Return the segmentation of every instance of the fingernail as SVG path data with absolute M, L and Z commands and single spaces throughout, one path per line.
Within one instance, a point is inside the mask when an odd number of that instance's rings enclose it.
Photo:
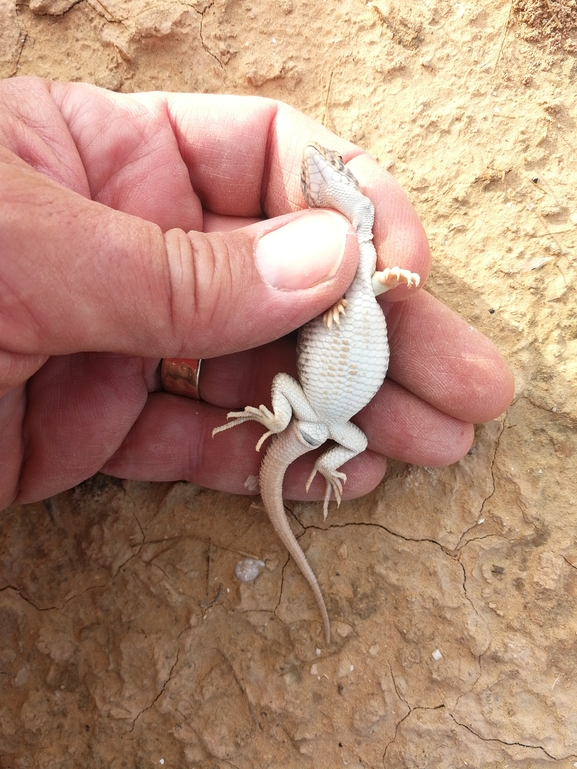
M 256 263 L 262 277 L 269 286 L 283 290 L 295 290 L 311 288 L 331 278 L 337 273 L 344 254 L 349 226 L 345 219 L 338 214 L 327 210 L 310 211 L 291 222 L 262 236 L 257 243 L 255 251 Z

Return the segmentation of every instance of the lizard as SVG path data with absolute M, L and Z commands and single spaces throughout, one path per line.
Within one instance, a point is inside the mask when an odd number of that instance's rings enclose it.
M 297 380 L 285 373 L 279 373 L 273 379 L 271 392 L 272 410 L 262 405 L 228 413 L 229 422 L 213 430 L 213 435 L 248 421 L 255 421 L 267 428 L 255 447 L 258 452 L 269 435 L 274 436 L 262 460 L 259 476 L 261 498 L 272 525 L 312 589 L 322 617 L 326 643 L 330 645 L 330 621 L 322 593 L 315 575 L 288 523 L 283 502 L 283 479 L 288 466 L 300 456 L 319 447 L 330 438 L 335 444 L 318 457 L 306 484 L 307 493 L 316 474 L 320 473 L 327 480 L 322 513 L 326 520 L 332 493 L 339 506 L 346 477 L 339 467 L 366 449 L 368 444 L 365 434 L 350 419 L 371 401 L 384 382 L 389 362 L 389 349 L 385 316 L 375 297 L 402 283 L 412 288 L 419 285 L 420 275 L 397 267 L 376 271 L 377 256 L 373 241 L 374 206 L 338 153 L 312 142 L 305 147 L 302 162 L 301 185 L 305 201 L 310 208 L 331 208 L 343 214 L 352 224 L 359 243 L 359 261 L 355 276 L 345 295 L 323 314 L 304 325 L 299 331 L 297 345 Z

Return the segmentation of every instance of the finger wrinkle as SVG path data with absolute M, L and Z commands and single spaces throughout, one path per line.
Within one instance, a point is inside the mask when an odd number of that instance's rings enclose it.
M 189 275 L 187 279 L 187 273 L 193 269 L 194 261 L 194 247 L 189 237 L 181 230 L 171 229 L 163 235 L 165 251 L 163 255 L 165 266 L 165 278 L 166 300 L 168 310 L 169 338 L 178 341 L 182 312 L 180 305 L 182 295 L 186 293 L 187 286 L 192 283 L 193 291 L 195 281 Z M 183 351 L 178 348 L 173 352 L 176 356 Z M 194 293 L 191 302 L 194 306 Z
M 15 500 L 19 494 L 21 474 L 24 466 L 26 449 L 25 444 L 25 438 L 22 427 L 25 415 L 27 398 L 25 384 L 15 388 L 0 398 L 0 512 Z
M 191 182 L 204 208 L 216 214 L 260 217 L 262 213 L 259 201 L 267 130 L 272 101 L 257 97 L 218 96 L 210 95 L 172 95 L 169 105 L 178 149 L 187 167 Z
M 287 106 L 280 102 L 274 101 L 274 106 L 271 112 L 266 132 L 266 143 L 264 157 L 264 161 L 261 172 L 260 191 L 260 204 L 262 212 L 267 210 L 267 202 L 269 195 L 273 158 L 277 154 L 278 140 L 277 123 L 281 109 Z
M 172 230 L 164 235 L 167 265 L 167 300 L 169 307 L 169 319 L 172 341 L 175 346 L 170 354 L 196 355 L 210 358 L 210 345 L 215 336 L 227 331 L 220 328 L 221 318 L 229 316 L 221 308 L 230 306 L 235 301 L 233 265 L 226 240 L 218 233 L 207 234 L 196 232 L 185 233 L 181 230 Z
M 234 259 L 230 252 L 227 240 L 219 233 L 212 233 L 208 235 L 199 235 L 190 239 L 193 250 L 192 258 L 193 280 L 192 290 L 195 306 L 195 325 L 198 324 L 200 333 L 210 348 L 201 350 L 204 357 L 211 357 L 210 345 L 213 338 L 227 333 L 227 329 L 221 329 L 222 317 L 229 321 L 235 317 L 234 307 L 241 293 L 240 286 L 235 286 Z M 222 307 L 230 308 L 228 312 L 223 312 Z

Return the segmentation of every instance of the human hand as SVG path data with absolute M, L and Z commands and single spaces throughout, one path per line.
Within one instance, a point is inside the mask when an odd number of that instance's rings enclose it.
M 304 211 L 299 181 L 302 148 L 311 139 L 341 152 L 376 207 L 375 241 L 380 267 L 397 265 L 426 276 L 429 266 L 429 247 L 415 213 L 395 181 L 367 155 L 290 107 L 259 98 L 166 94 L 117 95 L 91 86 L 18 78 L 0 84 L 0 509 L 12 502 L 31 502 L 65 490 L 100 470 L 128 479 L 189 480 L 217 489 L 246 494 L 246 477 L 257 474 L 261 456 L 253 450 L 260 431 L 255 424 L 211 438 L 211 429 L 226 422 L 226 411 L 269 402 L 271 379 L 277 371 L 295 372 L 294 337 L 286 335 L 328 307 L 343 294 L 355 272 L 358 249 L 351 227 L 336 213 Z M 391 350 L 389 379 L 356 421 L 369 437 L 369 450 L 347 464 L 346 498 L 365 494 L 382 479 L 386 456 L 428 466 L 448 464 L 464 455 L 472 443 L 473 423 L 491 420 L 507 407 L 514 391 L 511 374 L 493 345 L 428 294 L 398 288 L 382 303 L 388 319 Z M 158 365 L 161 357 L 203 357 L 200 402 L 161 392 Z M 304 483 L 314 460 L 314 453 L 296 462 L 286 474 L 285 497 L 304 498 Z M 307 498 L 322 499 L 325 481 L 318 478 Z

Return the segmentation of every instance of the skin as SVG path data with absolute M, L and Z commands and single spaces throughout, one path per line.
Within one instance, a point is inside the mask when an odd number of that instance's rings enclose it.
M 0 506 L 35 501 L 65 490 L 99 471 L 124 478 L 165 481 L 182 479 L 234 493 L 249 493 L 244 481 L 257 474 L 261 456 L 253 450 L 262 429 L 252 424 L 211 438 L 211 429 L 226 422 L 226 411 L 269 402 L 271 380 L 277 371 L 295 372 L 295 329 L 327 308 L 343 294 L 355 271 L 358 249 L 349 224 L 336 213 L 305 212 L 299 182 L 302 147 L 310 140 L 339 151 L 376 207 L 375 242 L 381 268 L 395 264 L 426 277 L 431 259 L 423 229 L 407 198 L 391 176 L 362 151 L 285 104 L 259 98 L 168 94 L 117 95 L 91 86 L 16 78 L 0 82 Z M 473 424 L 493 419 L 505 410 L 514 395 L 512 375 L 492 343 L 423 290 L 410 294 L 401 286 L 381 302 L 388 318 L 391 353 L 389 377 L 370 405 L 354 419 L 369 437 L 369 450 L 346 465 L 345 499 L 363 495 L 380 483 L 386 468 L 386 456 L 432 467 L 456 462 L 472 446 Z M 202 357 L 201 403 L 161 392 L 158 368 L 160 357 Z M 303 486 L 316 457 L 313 452 L 293 464 L 285 479 L 285 498 L 322 499 L 325 481 L 317 478 L 307 496 Z

